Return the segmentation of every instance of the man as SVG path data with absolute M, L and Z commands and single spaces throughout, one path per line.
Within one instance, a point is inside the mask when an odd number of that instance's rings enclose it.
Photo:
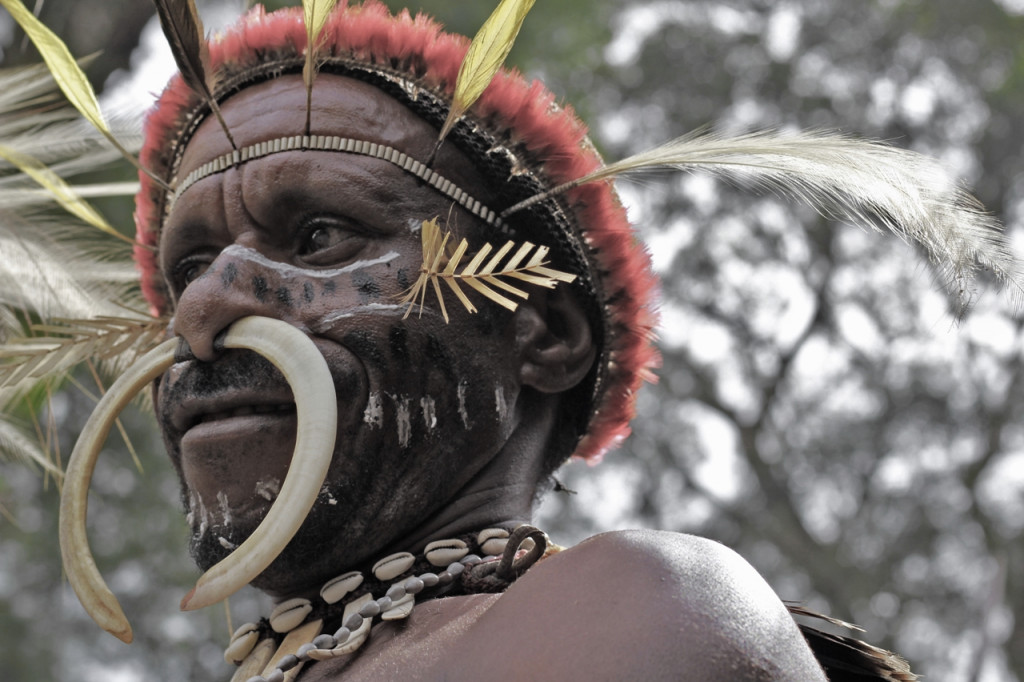
M 327 466 L 295 533 L 272 533 L 278 545 L 250 579 L 278 604 L 265 620 L 238 628 L 225 657 L 239 666 L 235 679 L 630 679 L 825 680 L 825 673 L 785 607 L 747 563 L 720 545 L 694 537 L 656 532 L 612 532 L 560 551 L 527 522 L 554 469 L 572 455 L 594 460 L 627 434 L 636 390 L 657 359 L 652 343 L 654 275 L 609 185 L 587 175 L 603 167 L 578 120 L 541 87 L 501 73 L 439 145 L 439 133 L 452 102 L 466 45 L 423 18 L 393 17 L 376 3 L 334 12 L 323 30 L 316 79 L 305 70 L 307 37 L 301 11 L 252 12 L 210 49 L 219 111 L 194 84 L 173 80 L 147 122 L 137 217 L 141 285 L 155 313 L 172 315 L 169 335 L 180 340 L 174 363 L 156 383 L 155 402 L 161 430 L 181 481 L 194 558 L 203 570 L 238 564 L 301 472 L 295 448 L 306 386 L 288 383 L 269 361 L 226 340 L 246 319 L 280 320 L 326 361 L 337 419 Z M 883 653 L 809 633 L 817 651 L 853 648 L 898 679 L 914 679 Z M 184 603 L 213 601 L 202 582 Z M 488 257 L 488 249 L 508 241 L 512 251 Z M 450 249 L 433 231 L 453 235 Z
M 338 401 L 337 441 L 327 479 L 306 521 L 283 553 L 252 583 L 286 605 L 306 598 L 314 608 L 306 620 L 323 619 L 310 640 L 344 628 L 343 600 L 327 607 L 320 588 L 356 569 L 369 577 L 378 559 L 406 551 L 416 555 L 440 541 L 514 530 L 529 521 L 535 501 L 553 470 L 574 451 L 586 455 L 602 450 L 627 422 L 630 396 L 604 397 L 603 391 L 633 392 L 639 373 L 655 358 L 648 345 L 650 272 L 606 186 L 586 188 L 566 202 L 590 200 L 609 215 L 593 233 L 621 229 L 614 256 L 628 262 L 603 278 L 581 272 L 581 285 L 532 290 L 513 313 L 486 301 L 477 315 L 451 304 L 449 321 L 430 302 L 408 316 L 399 301 L 422 267 L 422 224 L 435 220 L 473 246 L 506 240 L 501 231 L 397 163 L 363 155 L 311 148 L 274 153 L 207 174 L 202 168 L 235 150 L 302 133 L 308 99 L 295 49 L 286 44 L 297 14 L 265 17 L 258 13 L 243 21 L 246 38 L 224 38 L 239 86 L 219 104 L 231 141 L 215 116 L 205 116 L 193 132 L 165 123 L 167 94 L 150 122 L 144 162 L 179 180 L 172 200 L 152 182 L 141 192 L 140 237 L 156 236 L 159 276 L 143 271 L 152 301 L 174 313 L 172 330 L 189 348 L 158 384 L 155 402 L 168 449 L 182 480 L 196 561 L 207 570 L 243 542 L 265 516 L 288 469 L 296 430 L 292 396 L 279 374 L 252 352 L 224 350 L 217 341 L 236 320 L 255 315 L 283 320 L 308 334 L 328 362 Z M 474 589 L 464 580 L 420 602 L 404 620 L 375 621 L 365 645 L 319 663 L 293 648 L 253 667 L 244 661 L 262 651 L 244 626 L 229 657 L 273 680 L 295 672 L 294 661 L 272 666 L 285 653 L 301 653 L 304 679 L 646 679 L 815 680 L 824 674 L 782 603 L 750 566 L 719 544 L 676 534 L 631 532 L 603 535 L 540 560 L 519 578 Z M 326 60 L 313 88 L 309 134 L 378 144 L 424 162 L 432 156 L 438 125 L 382 89 L 420 69 L 436 80 L 441 59 L 419 56 L 409 44 L 438 45 L 449 39 L 421 20 L 390 19 L 372 4 L 335 19 L 358 63 Z M 490 157 L 517 151 L 536 174 L 544 162 L 512 126 L 486 131 L 509 147 L 502 150 L 445 142 L 430 167 L 480 202 L 499 210 L 512 204 Z M 548 114 L 547 96 L 511 79 L 523 103 L 492 100 L 496 120 L 533 115 L 536 136 L 553 135 L 543 125 L 579 126 L 569 114 Z M 506 226 L 512 241 L 531 239 L 553 246 L 555 265 L 578 273 L 571 247 L 580 250 L 581 232 L 562 234 L 530 215 Z M 359 55 L 381 35 L 377 21 L 412 55 L 401 65 L 393 55 Z M 594 297 L 625 296 L 629 309 L 595 313 Z M 319 650 L 345 649 L 345 636 L 315 642 Z M 260 55 L 252 57 L 252 41 L 262 38 L 277 44 Z M 616 371 L 608 346 L 632 355 Z M 567 140 L 548 141 L 550 147 L 579 145 L 579 133 L 571 130 Z M 584 146 L 573 163 L 597 163 Z M 147 219 L 172 201 L 161 224 Z M 377 74 L 366 62 L 389 62 Z
M 246 537 L 265 513 L 273 496 L 257 494 L 284 479 L 296 433 L 287 387 L 250 354 L 217 352 L 216 337 L 240 317 L 255 315 L 280 318 L 308 332 L 327 359 L 338 394 L 339 424 L 335 456 L 322 496 L 288 550 L 253 583 L 281 601 L 299 596 L 315 600 L 326 581 L 398 551 L 420 552 L 431 542 L 491 528 L 512 529 L 530 519 L 533 503 L 560 450 L 560 403 L 590 370 L 597 352 L 581 306 L 567 289 L 532 296 L 513 313 L 490 309 L 476 316 L 456 307 L 448 324 L 430 308 L 404 319 L 398 300 L 423 260 L 418 225 L 439 215 L 464 234 L 487 240 L 489 227 L 407 172 L 385 162 L 329 152 L 296 151 L 256 160 L 198 182 L 178 197 L 161 231 L 160 262 L 175 309 L 174 332 L 186 340 L 195 358 L 175 365 L 156 391 L 161 426 L 187 492 L 196 559 L 205 570 Z M 328 680 L 342 673 L 354 679 L 468 679 L 480 675 L 501 679 L 822 679 L 820 670 L 784 607 L 750 567 L 719 545 L 692 537 L 654 533 L 608 534 L 549 558 L 527 571 L 504 595 L 461 595 L 428 602 L 402 623 L 380 623 L 359 652 L 310 667 L 303 677 Z M 317 133 L 386 143 L 416 158 L 428 158 L 437 130 L 379 90 L 354 79 L 324 73 L 316 86 L 313 128 Z M 295 73 L 248 87 L 222 105 L 224 116 L 239 148 L 279 136 L 304 118 L 305 88 Z M 179 177 L 232 149 L 216 121 L 207 118 L 186 146 Z M 487 196 L 468 157 L 448 146 L 434 167 L 476 196 Z M 430 417 L 420 403 L 433 400 Z M 366 417 L 375 408 L 381 420 Z

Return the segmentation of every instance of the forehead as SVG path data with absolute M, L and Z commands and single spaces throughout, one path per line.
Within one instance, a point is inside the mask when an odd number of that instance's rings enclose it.
M 391 97 L 372 86 L 351 78 L 329 74 L 320 74 L 314 84 L 310 110 L 310 134 L 315 135 L 332 135 L 388 145 L 422 162 L 428 160 L 439 131 Z M 241 148 L 261 142 L 304 133 L 307 110 L 307 93 L 301 75 L 290 74 L 248 87 L 221 104 L 223 115 L 237 147 Z M 212 115 L 203 122 L 187 145 L 177 173 L 179 179 L 206 162 L 231 152 L 232 148 L 219 123 Z M 484 202 L 491 198 L 480 184 L 479 175 L 471 162 L 451 144 L 444 144 L 434 164 L 437 171 Z

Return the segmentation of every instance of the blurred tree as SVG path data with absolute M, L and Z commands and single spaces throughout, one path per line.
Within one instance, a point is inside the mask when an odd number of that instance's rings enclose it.
M 643 525 L 708 535 L 736 548 L 764 573 L 783 596 L 866 625 L 869 639 L 900 649 L 930 680 L 1024 681 L 1024 429 L 1017 407 L 1024 398 L 1021 325 L 1003 296 L 982 288 L 971 316 L 956 325 L 925 261 L 902 243 L 855 226 L 833 224 L 776 196 L 754 196 L 699 176 L 665 176 L 664 181 L 622 186 L 635 221 L 643 227 L 664 281 L 663 369 L 660 384 L 647 388 L 633 437 L 596 470 L 570 464 L 559 476 L 578 496 L 554 495 L 542 508 L 543 525 L 564 543 L 607 528 Z M 833 0 L 640 1 L 537 3 L 511 61 L 549 83 L 591 121 L 598 144 L 614 159 L 707 124 L 730 131 L 770 127 L 831 128 L 884 139 L 940 157 L 975 186 L 983 202 L 1017 232 L 1024 217 L 1024 176 L 1018 123 L 1024 110 L 1024 20 L 1011 0 L 873 0 L 859 4 Z M 23 471 L 3 468 L 0 501 L 19 525 L 0 518 L 0 666 L 12 680 L 85 679 L 205 679 L 226 677 L 218 652 L 227 632 L 221 612 L 177 615 L 176 604 L 195 576 L 184 555 L 184 525 L 172 514 L 178 493 L 149 420 L 138 418 L 133 429 L 147 472 L 139 477 L 126 453 L 103 458 L 91 525 L 102 568 L 124 600 L 141 642 L 129 648 L 94 630 L 66 588 L 60 591 L 55 529 L 56 496 Z M 48 1 L 43 15 L 51 26 L 100 35 L 112 65 L 124 66 L 150 5 L 139 1 L 88 22 L 69 19 L 86 2 Z M 474 33 L 491 5 L 435 0 L 423 6 L 462 33 Z M 89 403 L 69 393 L 56 410 L 67 444 L 80 426 Z M 244 619 L 259 607 L 249 594 L 232 602 Z M 13 33 L 4 48 L 5 62 L 19 47 Z M 93 64 L 97 83 L 114 66 Z M 71 39 L 76 55 L 95 49 Z
M 772 196 L 754 197 L 694 175 L 627 190 L 636 219 L 645 229 L 664 279 L 663 381 L 648 391 L 625 452 L 612 455 L 606 471 L 567 470 L 564 483 L 581 491 L 580 499 L 553 500 L 545 514 L 585 535 L 596 530 L 594 509 L 612 499 L 619 519 L 719 538 L 754 562 L 782 594 L 867 626 L 870 639 L 899 649 L 931 680 L 1007 680 L 1024 678 L 1024 552 L 1021 541 L 1024 486 L 1021 420 L 1021 325 L 1003 296 L 981 293 L 968 320 L 955 326 L 924 262 L 903 245 L 850 226 L 831 224 Z M 962 3 L 953 1 L 844 3 L 819 0 L 780 3 L 655 2 L 625 7 L 616 17 L 596 129 L 615 158 L 709 123 L 727 130 L 798 127 L 836 129 L 886 139 L 939 157 L 976 186 L 985 204 L 1019 232 L 1022 181 L 1021 150 L 1021 18 L 996 2 Z

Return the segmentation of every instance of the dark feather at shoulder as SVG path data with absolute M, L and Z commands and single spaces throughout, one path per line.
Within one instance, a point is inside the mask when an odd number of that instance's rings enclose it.
M 874 646 L 855 638 L 826 632 L 799 622 L 799 627 L 815 656 L 824 669 L 830 682 L 912 682 L 919 679 L 911 670 L 906 660 L 896 654 Z M 856 626 L 807 609 L 797 604 L 787 602 L 786 606 L 792 614 L 822 620 L 844 628 L 862 630 Z

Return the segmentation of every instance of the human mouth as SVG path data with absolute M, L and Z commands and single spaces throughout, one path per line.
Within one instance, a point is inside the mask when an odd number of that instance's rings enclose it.
M 178 427 L 183 440 L 193 444 L 204 440 L 242 437 L 259 433 L 265 435 L 270 428 L 289 428 L 295 423 L 296 409 L 294 401 L 286 400 L 267 402 L 261 401 L 257 402 L 248 400 L 242 396 L 238 396 L 236 400 L 214 401 L 195 406 L 180 416 Z
M 254 415 L 295 415 L 295 405 L 292 401 L 288 403 L 244 405 L 232 408 L 197 415 L 192 426 Z

